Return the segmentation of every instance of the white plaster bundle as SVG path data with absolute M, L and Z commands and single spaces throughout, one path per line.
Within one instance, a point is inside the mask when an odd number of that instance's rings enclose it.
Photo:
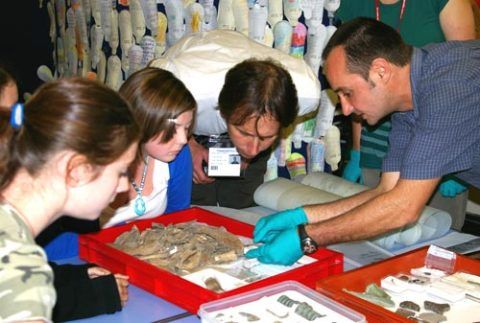
M 325 40 L 327 36 L 327 31 L 324 25 L 320 25 L 315 27 L 311 27 L 308 29 L 307 40 L 308 45 L 306 54 L 305 55 L 305 59 L 314 72 L 318 74 L 322 61 L 321 57 L 325 44 Z
M 165 10 L 167 18 L 168 29 L 167 38 L 167 42 L 169 46 L 175 44 L 183 36 L 185 32 L 184 19 L 184 11 L 183 4 L 181 0 L 170 0 L 165 2 Z
M 67 26 L 73 30 L 75 30 L 76 24 L 75 12 L 73 8 L 69 8 L 66 13 Z
M 103 32 L 104 32 L 105 41 L 109 42 L 110 41 L 112 26 L 112 1 L 110 0 L 100 0 L 100 15 L 102 23 Z
M 146 66 L 150 61 L 154 59 L 155 53 L 155 49 L 156 43 L 154 38 L 150 36 L 144 36 L 141 41 L 140 45 L 143 51 L 143 54 L 141 62 L 141 66 L 142 68 Z
M 89 44 L 87 26 L 84 13 L 81 7 L 78 7 L 75 11 L 74 15 L 76 20 L 76 34 L 78 31 L 78 35 L 79 35 L 82 48 L 79 50 L 84 51 L 89 51 Z
M 61 37 L 57 37 L 56 45 L 57 59 L 57 64 L 56 68 L 58 76 L 62 76 L 65 74 L 66 66 L 66 58 L 64 45 L 63 38 Z
M 249 24 L 248 31 L 248 35 L 251 39 L 255 40 L 260 43 L 264 43 L 265 39 L 265 28 L 267 20 L 268 12 L 267 8 L 256 4 L 249 10 L 248 20 Z
M 306 24 L 309 28 L 314 30 L 322 24 L 324 7 L 324 0 L 303 0 L 303 10 Z
M 116 91 L 119 89 L 122 83 L 121 62 L 120 58 L 115 55 L 113 55 L 108 58 L 107 63 L 107 68 L 106 79 L 105 84 Z
M 234 19 L 235 26 L 235 30 L 244 34 L 248 36 L 249 32 L 249 21 L 248 16 L 249 10 L 247 0 L 232 0 L 232 8 Z
M 451 216 L 445 211 L 426 206 L 417 222 L 411 225 L 409 225 L 401 229 L 387 234 L 373 241 L 374 243 L 387 249 L 391 249 L 396 244 L 400 246 L 409 246 L 416 243 L 440 237 L 447 233 L 450 229 L 452 222 Z
M 86 25 L 89 26 L 91 21 L 92 11 L 91 3 L 90 0 L 80 0 L 80 7 L 81 7 L 84 14 L 84 17 Z
M 214 4 L 214 0 L 200 0 L 199 3 L 203 6 L 204 10 L 204 19 L 202 22 L 202 26 L 201 30 L 203 31 L 207 31 L 212 30 L 217 28 L 217 10 Z
M 135 40 L 135 44 L 139 44 L 146 32 L 146 23 L 142 8 L 139 0 L 130 0 L 130 17 L 132 25 L 132 30 Z
M 350 196 L 356 194 L 360 192 L 368 189 L 368 187 L 363 185 L 351 182 L 339 177 L 332 174 L 321 172 L 315 172 L 309 174 L 302 179 L 301 183 L 339 196 L 344 197 Z
M 141 0 L 140 3 L 144 15 L 146 26 L 151 32 L 151 34 L 154 38 L 156 36 L 158 24 L 157 5 L 157 4 L 156 0 Z
M 325 162 L 330 165 L 332 171 L 336 171 L 338 169 L 338 165 L 341 159 L 340 135 L 340 130 L 334 124 L 329 128 L 328 128 L 324 138 L 325 146 Z
M 57 25 L 61 36 L 63 37 L 65 33 L 66 5 L 65 0 L 55 0 L 55 8 L 57 21 Z
M 167 18 L 165 14 L 161 12 L 158 12 L 158 19 L 157 32 L 155 38 L 156 45 L 155 48 L 155 58 L 159 58 L 165 52 L 167 44 L 166 39 L 166 34 L 168 23 L 168 22 Z
M 138 45 L 134 45 L 130 47 L 128 54 L 129 60 L 128 64 L 129 68 L 128 70 L 127 77 L 139 70 L 144 66 L 142 66 L 143 54 L 143 48 Z
M 254 201 L 259 205 L 279 211 L 294 208 L 305 205 L 330 202 L 341 198 L 340 196 L 312 187 L 305 185 L 283 178 L 277 178 L 277 179 L 264 183 L 258 187 L 254 194 Z
M 196 127 L 195 133 L 204 135 L 217 134 L 225 131 L 226 126 L 223 120 L 218 119 L 218 110 L 211 108 L 217 106 L 218 96 L 223 85 L 226 72 L 236 64 L 246 59 L 254 57 L 261 59 L 270 58 L 280 63 L 289 71 L 297 90 L 299 101 L 299 115 L 303 115 L 317 109 L 320 97 L 320 84 L 318 79 L 306 62 L 292 57 L 280 51 L 271 48 L 257 42 L 238 32 L 225 30 L 214 30 L 207 32 L 201 32 L 184 37 L 172 47 L 168 49 L 163 57 L 152 61 L 151 66 L 162 68 L 171 71 L 184 82 L 195 98 L 198 104 L 197 125 L 203 125 L 203 128 Z
M 219 0 L 218 5 L 218 14 L 217 25 L 219 29 L 234 30 L 235 28 L 235 19 L 232 7 L 232 0 Z
M 334 92 L 330 90 L 322 90 L 321 95 L 320 102 L 320 106 L 318 112 L 316 116 L 316 124 L 314 128 L 314 137 L 317 138 L 324 137 L 328 129 L 332 126 L 335 113 L 335 105 L 332 100 L 329 94 Z
M 129 66 L 128 53 L 131 47 L 134 43 L 132 27 L 131 16 L 129 10 L 122 10 L 118 16 L 118 21 L 120 36 L 120 44 L 122 52 L 122 70 L 127 74 Z
M 56 30 L 55 12 L 53 11 L 55 10 L 53 7 L 52 2 L 47 2 L 47 10 L 49 17 L 50 22 L 49 35 L 52 43 L 55 43 L 57 37 Z
M 268 0 L 268 22 L 273 28 L 278 22 L 282 21 L 283 17 L 283 4 L 282 0 Z
M 91 15 L 93 16 L 95 23 L 95 25 L 101 28 L 102 27 L 101 14 L 101 5 L 100 0 L 91 0 L 90 5 L 91 3 Z
M 421 239 L 426 240 L 436 238 L 442 236 L 448 232 L 450 228 L 452 223 L 452 219 L 450 215 L 446 212 L 442 210 L 436 209 L 432 207 L 426 206 L 423 211 L 418 221 L 422 226 L 422 230 Z
M 107 60 L 105 55 L 103 51 L 100 51 L 99 56 L 97 67 L 97 81 L 102 82 L 100 83 L 105 83 L 106 77 L 107 64 Z
M 300 6 L 300 0 L 283 0 L 283 4 L 284 14 L 291 26 L 294 27 L 298 24 L 298 20 L 302 14 L 302 10 Z
M 96 25 L 92 25 L 90 33 L 91 41 L 91 65 L 93 68 L 97 68 L 97 64 L 99 63 L 101 53 L 103 53 L 102 49 L 103 39 L 104 41 L 104 36 L 102 28 Z
M 334 15 L 337 9 L 339 8 L 340 4 L 340 0 L 325 0 L 324 5 L 324 7 L 328 14 L 329 20 L 329 25 L 333 25 L 333 21 Z
M 265 24 L 265 27 L 263 44 L 271 48 L 273 48 L 274 38 L 273 31 L 271 27 L 267 24 Z
M 117 49 L 119 45 L 120 40 L 119 37 L 119 15 L 117 11 L 118 10 L 112 9 L 111 12 L 111 27 L 109 43 L 111 50 L 112 55 L 116 55 Z
M 205 17 L 205 11 L 202 5 L 198 3 L 192 3 L 184 10 L 185 20 L 185 34 L 189 34 L 198 32 L 202 31 L 203 22 Z
M 289 54 L 290 51 L 292 35 L 293 29 L 290 24 L 286 21 L 281 21 L 277 23 L 276 23 L 273 30 L 274 38 L 274 48 L 279 50 L 287 54 Z

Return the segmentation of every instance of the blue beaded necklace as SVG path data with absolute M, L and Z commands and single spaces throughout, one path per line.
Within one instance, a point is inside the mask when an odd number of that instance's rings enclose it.
M 140 184 L 138 187 L 133 179 L 131 183 L 133 187 L 137 194 L 137 196 L 134 203 L 134 210 L 137 216 L 142 216 L 146 211 L 146 205 L 144 200 L 142 194 L 145 184 L 146 177 L 148 166 L 148 157 L 147 155 L 145 162 L 145 164 Z

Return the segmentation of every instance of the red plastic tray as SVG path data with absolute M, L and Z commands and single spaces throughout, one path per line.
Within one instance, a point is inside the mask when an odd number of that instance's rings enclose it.
M 375 283 L 380 286 L 380 280 L 386 276 L 402 272 L 408 272 L 413 268 L 424 266 L 425 258 L 428 250 L 427 246 L 412 251 L 386 260 L 332 277 L 325 278 L 318 281 L 316 287 L 317 291 L 328 296 L 352 309 L 357 311 L 365 315 L 368 322 L 413 322 L 392 312 L 341 290 L 345 288 L 352 291 L 363 292 L 368 284 Z M 476 260 L 457 254 L 455 266 L 455 271 L 462 271 L 478 275 L 480 274 L 480 261 Z
M 112 271 L 125 274 L 130 277 L 129 281 L 139 287 L 171 302 L 193 313 L 197 313 L 198 308 L 203 303 L 234 295 L 287 280 L 295 280 L 313 289 L 318 279 L 343 272 L 343 254 L 326 249 L 321 249 L 310 256 L 319 260 L 313 263 L 223 293 L 216 293 L 201 287 L 178 276 L 129 255 L 108 245 L 112 242 L 122 233 L 131 229 L 134 224 L 141 230 L 151 227 L 152 221 L 166 225 L 195 220 L 215 226 L 222 226 L 230 232 L 237 235 L 248 237 L 252 237 L 253 231 L 253 226 L 220 215 L 200 208 L 191 208 L 186 210 L 156 217 L 152 219 L 139 221 L 121 226 L 109 228 L 93 234 L 81 235 L 79 241 L 79 250 L 80 258 L 95 263 Z

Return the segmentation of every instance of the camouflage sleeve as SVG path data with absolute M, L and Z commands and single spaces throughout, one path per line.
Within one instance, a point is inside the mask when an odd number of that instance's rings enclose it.
M 56 297 L 55 291 L 53 285 L 53 273 L 47 262 L 44 251 L 34 243 L 33 238 L 30 240 L 28 234 L 20 234 L 22 229 L 18 227 L 14 230 L 10 227 L 5 230 L 4 223 L 0 223 L 0 263 L 0 321 L 43 320 L 50 323 L 52 309 L 55 303 Z

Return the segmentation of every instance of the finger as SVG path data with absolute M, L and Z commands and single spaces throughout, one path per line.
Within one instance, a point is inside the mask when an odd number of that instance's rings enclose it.
M 265 226 L 266 222 L 266 217 L 263 217 L 258 220 L 255 226 L 253 233 L 254 236 L 257 236 L 260 230 Z
M 194 172 L 195 177 L 198 183 L 201 184 L 207 183 L 211 181 L 211 178 L 207 177 L 203 169 L 196 169 Z
M 128 289 L 124 288 L 121 288 L 120 293 L 121 299 L 126 301 L 128 298 Z
M 262 254 L 262 250 L 263 246 L 257 248 L 249 250 L 245 255 L 246 258 L 250 259 L 254 258 L 258 258 Z
M 117 278 L 116 279 L 117 285 L 122 286 L 126 287 L 124 288 L 128 287 L 129 283 L 128 280 Z
M 270 230 L 272 231 L 267 232 L 264 237 L 262 241 L 262 242 L 267 243 L 268 243 L 274 240 L 278 235 L 281 231 L 279 230 Z
M 215 180 L 215 179 L 211 177 L 205 176 L 204 180 L 201 182 L 204 184 L 209 184 L 214 182 Z
M 118 278 L 128 280 L 129 278 L 129 276 L 123 274 L 117 273 L 114 275 L 117 279 Z
M 129 282 L 125 280 L 117 280 L 117 285 L 123 287 L 123 288 L 127 288 L 129 286 Z
M 103 276 L 111 274 L 109 273 L 111 272 L 101 267 L 97 267 L 99 266 L 95 267 L 89 267 L 87 271 L 90 278 L 96 278 L 100 276 Z
M 261 228 L 260 228 L 254 236 L 254 241 L 255 243 L 264 242 L 267 236 L 271 230 L 269 229 L 267 225 L 265 225 Z

